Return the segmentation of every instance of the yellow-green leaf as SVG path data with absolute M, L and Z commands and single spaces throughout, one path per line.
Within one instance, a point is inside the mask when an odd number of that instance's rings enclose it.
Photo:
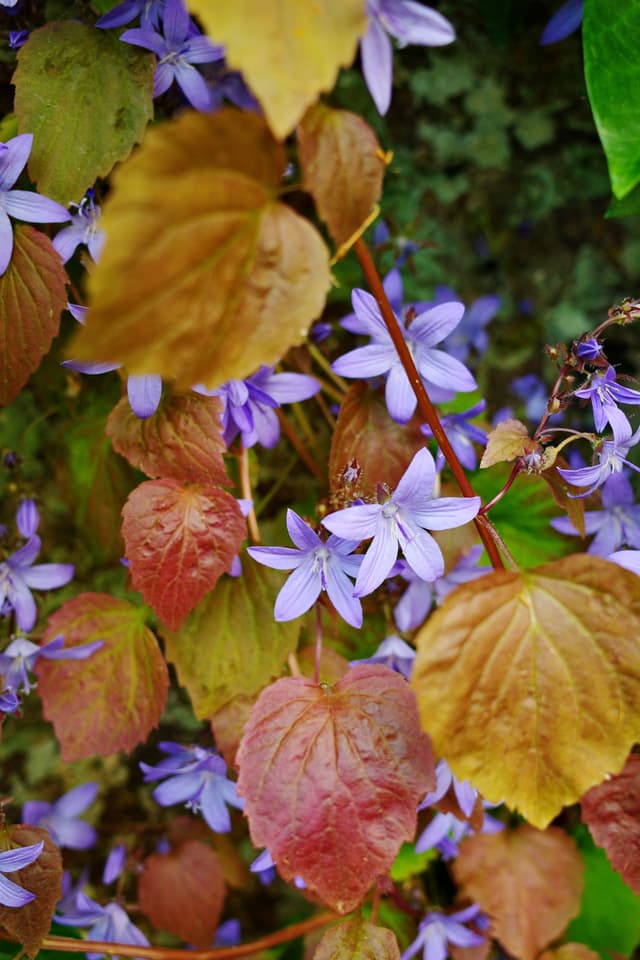
M 320 941 L 313 955 L 313 960 L 400 960 L 400 953 L 397 939 L 392 930 L 374 925 L 359 914 L 355 914 L 327 930 Z
M 304 177 L 304 186 L 313 196 L 319 215 L 327 225 L 335 242 L 340 245 L 353 236 L 364 224 L 381 195 L 385 164 L 384 156 L 374 132 L 362 118 L 348 111 L 332 109 L 323 104 L 317 104 L 306 113 L 298 129 L 299 155 Z
M 277 592 L 282 584 L 282 576 L 245 558 L 243 562 L 243 574 L 241 578 L 224 577 L 216 587 L 195 609 L 177 632 L 163 631 L 168 659 L 176 666 L 179 680 L 189 693 L 196 716 L 202 719 L 208 718 L 238 695 L 251 696 L 280 674 L 287 657 L 297 646 L 300 623 L 295 621 L 279 623 L 273 619 L 273 606 Z
M 66 205 L 78 201 L 97 178 L 108 176 L 116 162 L 125 160 L 153 117 L 152 89 L 155 61 L 150 53 L 122 42 L 112 31 L 102 31 L 75 21 L 53 21 L 31 33 L 18 55 L 18 67 L 14 75 L 15 105 L 20 131 L 34 133 L 34 143 L 28 166 L 29 173 L 41 192 Z
M 232 68 L 240 70 L 262 106 L 270 127 L 280 140 L 287 136 L 310 105 L 315 102 L 321 92 L 333 89 L 339 68 L 350 66 L 355 56 L 358 39 L 366 29 L 365 0 L 267 0 L 187 0 L 191 11 L 199 16 L 210 36 L 225 46 L 227 61 Z
M 568 804 L 575 802 L 592 786 L 621 769 L 634 742 L 640 739 L 640 578 L 601 558 L 581 553 L 519 573 L 499 571 L 459 587 L 429 619 L 417 636 L 418 652 L 412 680 L 424 726 L 432 737 L 436 754 L 446 757 L 458 778 L 470 780 L 489 799 L 519 809 L 533 825 L 543 828 Z
M 277 199 L 276 193 L 286 159 L 260 118 L 229 109 L 213 115 L 186 111 L 176 120 L 151 130 L 139 152 L 113 176 L 114 188 L 104 206 L 103 223 L 108 240 L 99 265 L 89 278 L 90 310 L 87 323 L 71 345 L 70 357 L 122 361 L 131 373 L 159 373 L 185 389 L 201 381 L 213 388 L 231 378 L 247 377 L 262 364 L 275 362 L 290 346 L 300 342 L 323 307 L 330 280 L 327 249 L 315 227 Z

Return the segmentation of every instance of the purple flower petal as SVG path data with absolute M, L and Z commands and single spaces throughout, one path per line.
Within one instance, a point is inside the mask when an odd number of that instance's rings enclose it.
M 35 894 L 31 893 L 20 886 L 9 880 L 0 873 L 0 904 L 9 907 L 17 908 L 25 905 L 31 902 L 35 899 Z
M 252 558 L 258 562 L 275 569 L 286 570 L 292 570 L 298 567 L 304 559 L 299 549 L 284 547 L 250 547 L 246 550 Z
M 152 416 L 158 409 L 162 393 L 162 379 L 160 375 L 152 374 L 150 375 L 129 375 L 127 379 L 127 392 L 130 405 L 135 415 L 140 419 L 146 419 Z
M 583 0 L 568 0 L 568 2 L 562 5 L 548 22 L 540 38 L 540 45 L 549 45 L 560 41 L 568 36 L 580 26 L 583 16 Z
M 66 585 L 73 578 L 75 571 L 73 564 L 52 563 L 47 564 L 42 564 L 26 568 L 22 572 L 22 576 L 26 584 L 30 587 L 35 589 L 46 590 L 57 588 Z
M 387 29 L 402 45 L 411 44 L 431 46 L 447 45 L 456 39 L 455 31 L 449 21 L 435 10 L 410 0 L 382 0 L 380 7 L 380 18 Z
M 369 20 L 368 28 L 360 43 L 361 61 L 364 78 L 368 89 L 380 114 L 384 115 L 388 110 L 391 101 L 393 68 L 393 53 L 390 41 L 384 30 L 375 17 Z
M 274 619 L 280 622 L 292 620 L 309 610 L 318 598 L 322 588 L 321 580 L 314 568 L 312 557 L 307 557 L 289 577 L 279 592 L 274 609 Z
M 6 272 L 12 257 L 13 247 L 13 230 L 10 219 L 4 211 L 0 209 L 0 277 Z
M 354 596 L 361 597 L 370 594 L 384 581 L 390 572 L 396 560 L 398 551 L 398 543 L 389 522 L 381 518 L 376 534 L 365 555 L 355 585 Z
M 182 91 L 186 98 L 195 109 L 204 112 L 210 111 L 212 104 L 212 94 L 210 89 L 203 77 L 196 68 L 187 63 L 178 63 L 175 69 L 175 78 Z
M 354 585 L 340 566 L 330 563 L 327 568 L 326 589 L 329 598 L 338 612 L 347 623 L 356 628 L 361 628 L 363 620 L 362 608 L 360 602 L 354 595 Z
M 33 134 L 25 133 L 12 138 L 0 147 L 0 191 L 7 191 L 11 189 L 25 166 L 31 151 L 33 143 Z
M 288 533 L 292 541 L 300 551 L 313 550 L 323 545 L 318 535 L 292 510 L 288 508 L 286 518 L 286 524 Z
M 69 221 L 70 216 L 67 210 L 55 201 L 31 191 L 17 190 L 12 190 L 4 196 L 4 208 L 7 214 L 18 219 L 33 223 L 52 223 Z

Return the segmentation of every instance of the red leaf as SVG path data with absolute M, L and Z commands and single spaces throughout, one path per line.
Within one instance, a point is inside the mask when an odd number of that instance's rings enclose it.
M 371 885 L 389 869 L 402 842 L 411 840 L 415 833 L 417 804 L 435 782 L 432 753 L 428 737 L 420 729 L 415 700 L 408 685 L 401 676 L 380 665 L 359 665 L 333 687 L 300 677 L 283 678 L 264 690 L 253 709 L 238 754 L 239 771 L 238 790 L 245 799 L 253 846 L 267 847 L 286 881 L 301 875 L 310 890 L 341 914 L 351 911 L 361 902 Z
M 105 756 L 120 750 L 129 750 L 146 739 L 151 729 L 158 724 L 166 699 L 168 687 L 168 670 L 154 636 L 144 623 L 145 612 L 122 600 L 104 594 L 84 593 L 70 600 L 50 617 L 43 643 L 62 633 L 66 649 L 100 638 L 104 645 L 85 660 L 40 660 L 36 668 L 39 678 L 39 691 L 46 719 L 53 723 L 64 761 L 68 762 L 97 754 Z
M 168 854 L 153 854 L 145 859 L 138 886 L 139 907 L 156 928 L 168 931 L 186 942 L 202 949 L 210 947 L 218 924 L 226 893 L 220 865 L 215 852 L 206 844 L 196 841 L 187 841 Z
M 581 800 L 583 822 L 587 824 L 595 842 L 605 850 L 612 865 L 636 894 L 640 894 L 640 756 L 631 753 L 622 771 L 589 790 Z
M 8 268 L 0 280 L 0 405 L 6 405 L 12 401 L 39 365 L 59 330 L 60 315 L 67 302 L 65 285 L 67 277 L 60 258 L 48 237 L 31 227 L 20 225 L 15 227 L 13 256 Z
M 227 450 L 222 435 L 221 415 L 222 403 L 218 397 L 207 397 L 191 392 L 184 394 L 173 394 L 163 399 L 156 413 L 147 419 L 139 419 L 133 412 L 127 399 L 123 397 L 109 415 L 106 430 L 115 450 L 136 467 L 151 477 L 171 478 L 179 482 L 228 485 L 229 481 L 222 455 Z
M 55 906 L 62 894 L 62 857 L 59 849 L 45 829 L 24 825 L 15 825 L 0 834 L 0 851 L 27 846 L 44 841 L 44 849 L 33 863 L 19 871 L 12 872 L 7 878 L 35 895 L 35 900 L 19 908 L 0 906 L 0 926 L 5 928 L 11 936 L 16 938 L 29 955 L 33 957 L 38 953 L 43 939 L 49 932 Z
M 239 551 L 246 533 L 246 526 L 236 499 L 219 487 L 198 485 L 184 486 L 171 478 L 143 482 L 130 495 L 122 511 L 123 523 L 122 530 L 131 571 L 133 586 L 171 629 L 178 629 L 187 615 L 214 586 L 221 575 L 229 570 L 234 557 Z

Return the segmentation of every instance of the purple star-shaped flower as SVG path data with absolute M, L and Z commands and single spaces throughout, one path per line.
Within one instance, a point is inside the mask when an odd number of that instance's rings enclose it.
M 166 0 L 163 16 L 164 37 L 148 26 L 127 30 L 119 37 L 122 41 L 143 47 L 155 53 L 158 59 L 154 80 L 153 95 L 157 97 L 166 92 L 175 80 L 191 105 L 197 110 L 208 111 L 212 105 L 212 94 L 203 76 L 195 69 L 194 64 L 212 62 L 224 58 L 224 48 L 215 45 L 204 35 L 194 35 L 188 11 L 183 0 Z
M 57 846 L 80 850 L 86 850 L 93 846 L 97 838 L 96 830 L 84 821 L 76 819 L 94 802 L 97 793 L 98 785 L 92 782 L 77 786 L 52 803 L 41 801 L 29 801 L 23 806 L 21 822 L 46 829 Z
M 277 621 L 288 621 L 301 615 L 311 608 L 322 591 L 326 591 L 333 605 L 347 623 L 358 628 L 362 626 L 362 611 L 360 601 L 353 596 L 353 584 L 350 578 L 356 576 L 363 558 L 352 554 L 361 541 L 330 536 L 325 543 L 293 510 L 288 509 L 286 521 L 288 533 L 296 547 L 249 547 L 248 552 L 254 560 L 274 568 L 294 571 L 280 591 L 275 603 L 274 616 Z
M 596 431 L 600 432 L 604 430 L 607 423 L 611 425 L 615 439 L 623 440 L 624 436 L 631 433 L 631 427 L 626 415 L 618 408 L 617 403 L 639 405 L 640 401 L 640 392 L 631 389 L 616 383 L 616 374 L 613 367 L 609 366 L 603 374 L 593 375 L 585 385 L 575 391 L 575 396 L 591 400 Z
M 444 530 L 463 525 L 475 517 L 480 506 L 480 498 L 433 498 L 432 493 L 436 476 L 435 465 L 431 455 L 425 448 L 416 453 L 393 494 L 381 503 L 355 505 L 327 516 L 322 522 L 330 531 L 342 537 L 357 540 L 374 537 L 362 563 L 356 582 L 354 594 L 359 598 L 374 591 L 390 573 L 396 560 L 399 547 L 412 570 L 424 580 L 431 582 L 444 574 L 444 561 L 439 546 L 426 530 Z
M 475 444 L 486 446 L 487 440 L 487 433 L 479 427 L 469 422 L 485 410 L 486 402 L 482 400 L 470 408 L 459 413 L 447 414 L 441 417 L 441 423 L 452 446 L 462 465 L 468 470 L 475 471 L 477 464 L 477 456 Z M 442 451 L 438 448 L 436 459 L 436 468 L 438 472 L 444 467 L 446 460 Z M 428 437 L 433 437 L 433 433 L 428 425 L 424 424 L 421 428 L 421 432 Z
M 437 911 L 431 911 L 426 914 L 419 927 L 418 936 L 402 955 L 400 960 L 409 960 L 422 949 L 424 960 L 444 960 L 449 954 L 449 944 L 462 947 L 471 947 L 481 945 L 485 943 L 486 938 L 470 930 L 464 925 L 470 921 L 477 920 L 480 914 L 480 907 L 476 904 L 448 915 Z
M 0 904 L 13 908 L 21 907 L 33 901 L 37 896 L 22 887 L 7 879 L 4 874 L 21 870 L 28 866 L 38 858 L 44 847 L 43 841 L 35 844 L 8 850 L 0 853 Z
M 640 473 L 640 468 L 626 459 L 629 449 L 640 441 L 640 428 L 632 435 L 627 433 L 623 437 L 603 442 L 598 457 L 599 462 L 595 465 L 573 469 L 558 468 L 558 473 L 571 484 L 580 487 L 589 487 L 586 491 L 578 496 L 585 497 L 603 485 L 611 475 L 622 472 L 625 465 Z
M 441 800 L 452 786 L 459 806 L 463 813 L 467 818 L 471 816 L 478 796 L 478 792 L 469 781 L 460 781 L 452 772 L 446 760 L 441 759 L 436 766 L 436 788 L 425 796 L 418 809 L 426 809 Z
M 540 45 L 550 45 L 562 40 L 578 29 L 582 22 L 583 14 L 584 0 L 569 0 L 559 8 L 546 25 L 540 39 Z
M 360 46 L 362 67 L 365 81 L 378 110 L 383 115 L 387 112 L 391 100 L 393 69 L 393 50 L 389 35 L 395 38 L 401 46 L 412 44 L 428 46 L 439 46 L 449 44 L 455 40 L 455 32 L 449 21 L 436 11 L 412 0 L 367 0 L 368 27 Z
M 99 640 L 63 649 L 64 639 L 63 635 L 59 635 L 40 647 L 23 637 L 15 638 L 0 655 L 0 672 L 3 676 L 6 687 L 16 693 L 28 694 L 35 685 L 29 678 L 29 673 L 34 671 L 35 666 L 39 658 L 58 660 L 75 660 L 86 659 L 103 646 L 103 641 Z
M 184 803 L 195 812 L 201 811 L 206 822 L 213 831 L 222 833 L 231 831 L 231 824 L 227 804 L 243 810 L 244 802 L 237 794 L 236 784 L 227 778 L 227 767 L 223 759 L 215 751 L 197 747 L 186 748 L 176 743 L 164 741 L 158 747 L 169 756 L 155 766 L 139 763 L 146 783 L 168 778 L 153 791 L 153 798 L 162 806 L 171 806 L 177 803 Z
M 613 473 L 602 486 L 602 511 L 585 511 L 584 516 L 586 534 L 595 536 L 588 549 L 588 553 L 605 557 L 625 546 L 640 550 L 640 505 L 635 504 L 632 486 L 624 473 Z M 551 520 L 551 527 L 564 534 L 578 536 L 579 532 L 572 524 L 568 517 L 561 517 Z
M 403 675 L 406 679 L 410 679 L 417 651 L 398 636 L 392 635 L 385 639 L 371 657 L 351 661 L 350 666 L 366 663 L 373 663 L 382 664 Z
M 31 191 L 11 189 L 25 166 L 33 145 L 33 134 L 27 133 L 15 137 L 4 143 L 0 143 L 0 277 L 5 273 L 10 263 L 13 251 L 13 230 L 9 216 L 31 223 L 53 223 L 69 221 L 70 216 L 67 210 L 55 201 Z
M 133 924 L 122 907 L 116 903 L 109 903 L 104 906 L 99 905 L 82 893 L 78 893 L 75 898 L 75 911 L 55 914 L 54 918 L 56 922 L 62 925 L 81 927 L 90 927 L 88 934 L 90 940 L 124 944 L 131 944 L 135 946 L 150 946 L 149 942 L 145 935 Z M 89 952 L 86 955 L 89 960 L 100 960 L 105 954 Z
M 128 24 L 139 15 L 141 19 L 141 26 L 154 28 L 159 26 L 165 0 L 125 0 L 96 20 L 96 26 L 103 29 L 119 27 Z
M 295 373 L 274 373 L 273 366 L 264 366 L 251 377 L 245 380 L 230 380 L 221 387 L 210 390 L 200 384 L 194 387 L 195 391 L 207 396 L 218 396 L 224 403 L 222 422 L 224 440 L 228 447 L 240 433 L 244 448 L 249 448 L 258 443 L 269 449 L 276 445 L 280 436 L 280 424 L 275 410 L 282 404 L 297 402 L 310 398 L 320 390 L 320 384 L 314 377 Z
M 86 195 L 79 204 L 70 204 L 78 211 L 71 215 L 71 225 L 60 230 L 53 239 L 53 245 L 65 263 L 71 258 L 80 244 L 86 244 L 93 261 L 98 261 L 104 245 L 105 235 L 99 226 L 101 208 L 94 201 L 94 190 L 88 190 Z
M 28 633 L 35 624 L 37 616 L 36 605 L 30 589 L 48 590 L 64 586 L 74 577 L 74 566 L 70 564 L 53 563 L 33 565 L 41 549 L 41 540 L 35 533 L 25 544 L 0 564 L 0 615 L 7 616 L 14 611 L 19 629 Z
M 358 321 L 358 331 L 371 336 L 371 344 L 357 348 L 338 358 L 332 365 L 333 370 L 341 376 L 362 379 L 387 374 L 385 396 L 387 407 L 392 418 L 399 422 L 407 422 L 415 412 L 417 401 L 409 380 L 373 296 L 363 290 L 355 289 L 352 295 L 352 302 Z M 457 301 L 435 306 L 413 318 L 400 315 L 398 321 L 417 368 L 434 402 L 442 402 L 452 399 L 456 392 L 468 392 L 476 389 L 476 381 L 470 372 L 460 361 L 440 350 L 432 349 L 439 343 L 458 325 L 464 313 L 464 306 Z

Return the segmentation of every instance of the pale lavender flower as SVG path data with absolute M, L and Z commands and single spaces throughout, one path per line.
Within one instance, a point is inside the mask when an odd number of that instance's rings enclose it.
M 358 331 L 371 336 L 371 343 L 353 350 L 334 361 L 331 368 L 340 375 L 360 380 L 386 374 L 385 400 L 390 414 L 397 422 L 407 422 L 415 412 L 417 401 L 407 375 L 386 327 L 375 299 L 365 291 L 357 289 L 352 293 L 352 302 L 358 321 Z M 452 399 L 456 392 L 468 392 L 476 389 L 476 382 L 469 370 L 459 361 L 440 350 L 432 349 L 439 343 L 458 325 L 464 312 L 464 306 L 457 301 L 438 305 L 420 313 L 409 324 L 407 316 L 398 315 L 398 322 L 421 376 L 434 402 L 443 402 Z
M 440 417 L 441 423 L 448 438 L 461 464 L 468 470 L 472 471 L 476 469 L 477 463 L 477 456 L 475 445 L 487 446 L 487 434 L 483 429 L 469 422 L 485 410 L 486 402 L 482 400 L 464 412 L 447 414 Z M 447 461 L 439 447 L 436 457 L 436 471 L 441 471 Z M 433 438 L 433 433 L 428 424 L 423 424 L 420 431 L 428 438 Z
M 433 849 L 439 852 L 443 860 L 447 861 L 456 857 L 459 852 L 459 845 L 465 837 L 476 833 L 469 821 L 460 819 L 451 813 L 437 812 L 418 839 L 415 845 L 415 852 L 420 853 Z M 494 833 L 502 831 L 504 827 L 504 823 L 485 812 L 498 805 L 483 801 L 483 821 L 479 833 Z
M 94 801 L 97 794 L 98 787 L 97 783 L 91 782 L 79 786 L 69 791 L 52 804 L 44 801 L 29 801 L 23 806 L 21 822 L 46 829 L 57 846 L 78 850 L 86 850 L 93 846 L 97 838 L 96 830 L 84 821 L 77 819 Z
M 204 78 L 195 68 L 194 64 L 211 62 L 222 59 L 224 55 L 223 47 L 215 46 L 206 36 L 193 34 L 190 17 L 183 0 L 166 0 L 163 15 L 164 37 L 148 26 L 126 30 L 120 37 L 122 41 L 151 50 L 159 58 L 154 77 L 153 96 L 157 97 L 166 92 L 175 80 L 191 105 L 197 110 L 208 111 L 212 105 L 212 94 Z
M 546 25 L 540 39 L 540 45 L 549 45 L 561 41 L 579 28 L 582 22 L 583 14 L 584 0 L 569 0 L 559 8 Z
M 443 346 L 447 353 L 464 363 L 473 350 L 478 356 L 484 354 L 488 345 L 488 334 L 486 328 L 500 308 L 502 303 L 501 297 L 496 295 L 483 295 L 475 300 L 466 308 L 461 321 L 455 329 L 443 342 Z M 435 287 L 433 305 L 446 302 L 456 301 L 463 302 L 453 289 L 443 285 L 439 285 Z
M 428 46 L 439 46 L 449 44 L 455 40 L 455 32 L 451 24 L 438 12 L 412 0 L 367 0 L 368 27 L 360 46 L 362 67 L 365 81 L 380 114 L 384 115 L 388 110 L 391 100 L 393 69 L 393 50 L 389 35 L 395 38 L 401 46 L 412 44 Z
M 473 787 L 469 781 L 460 781 L 452 772 L 446 760 L 441 759 L 436 766 L 436 788 L 427 794 L 419 806 L 419 810 L 426 809 L 441 800 L 452 786 L 457 801 L 465 817 L 470 817 L 474 809 L 479 792 Z
M 265 849 L 250 865 L 250 871 L 258 874 L 260 879 L 263 884 L 268 885 L 276 876 L 275 863 L 269 850 Z M 299 889 L 306 889 L 306 885 L 304 881 L 301 877 L 297 876 L 293 878 L 294 885 Z
M 409 681 L 417 651 L 398 636 L 389 635 L 380 645 L 373 655 L 367 658 L 357 659 L 350 662 L 351 666 L 366 663 L 382 664 L 401 674 Z
M 613 367 L 609 366 L 603 374 L 592 375 L 585 385 L 575 391 L 574 395 L 583 399 L 589 399 L 592 404 L 594 423 L 597 431 L 601 433 L 605 429 L 607 422 L 611 425 L 615 439 L 622 441 L 625 436 L 631 433 L 631 428 L 628 418 L 618 407 L 618 403 L 638 405 L 640 401 L 640 392 L 631 389 L 616 383 L 616 374 Z
M 0 277 L 5 273 L 10 263 L 13 251 L 13 230 L 9 216 L 31 223 L 55 223 L 68 221 L 70 216 L 67 210 L 55 201 L 31 191 L 11 189 L 25 166 L 33 145 L 33 134 L 26 133 L 15 137 L 4 143 L 0 143 Z
M 579 342 L 575 348 L 575 354 L 581 359 L 590 362 L 595 361 L 602 357 L 603 349 L 602 344 L 595 338 L 591 337 Z
M 140 22 L 142 27 L 158 27 L 160 22 L 165 0 L 125 0 L 96 20 L 96 26 L 103 29 L 119 27 L 125 25 L 140 15 Z
M 30 903 L 35 899 L 36 895 L 26 890 L 21 886 L 7 879 L 4 874 L 24 869 L 36 860 L 43 850 L 44 844 L 41 840 L 39 843 L 0 852 L 0 904 L 7 907 L 18 908 Z
M 102 877 L 102 882 L 107 885 L 110 884 L 120 877 L 124 868 L 127 854 L 127 850 L 125 844 L 119 844 L 111 848 L 104 866 Z
M 168 778 L 153 791 L 153 798 L 162 806 L 171 806 L 181 802 L 194 812 L 201 811 L 206 822 L 213 831 L 222 833 L 231 831 L 231 823 L 227 804 L 242 810 L 245 802 L 237 795 L 236 784 L 228 779 L 226 762 L 214 751 L 198 747 L 185 748 L 176 743 L 165 741 L 158 745 L 168 756 L 155 766 L 139 763 L 146 783 Z
M 623 567 L 640 576 L 640 550 L 619 550 L 609 555 L 607 559 Z
M 459 585 L 473 580 L 491 571 L 491 567 L 477 567 L 483 549 L 481 545 L 476 545 L 463 554 L 448 573 L 430 583 L 417 576 L 404 560 L 398 561 L 396 572 L 409 584 L 394 610 L 394 619 L 399 630 L 406 632 L 419 627 L 425 620 L 430 610 L 434 597 L 438 606 L 442 603 L 447 595 Z
M 99 259 L 105 242 L 105 233 L 99 226 L 101 211 L 100 206 L 94 202 L 94 192 L 91 188 L 79 204 L 70 204 L 78 211 L 70 215 L 72 223 L 58 232 L 53 240 L 53 245 L 65 264 L 71 258 L 80 244 L 86 244 L 92 258 L 96 263 Z
M 98 640 L 63 649 L 64 639 L 63 635 L 59 635 L 40 647 L 23 637 L 14 638 L 0 656 L 0 672 L 3 676 L 6 687 L 16 693 L 28 694 L 36 684 L 29 677 L 29 673 L 34 671 L 35 665 L 40 657 L 55 660 L 77 660 L 86 659 L 103 646 L 103 640 Z
M 625 465 L 640 473 L 640 468 L 626 459 L 629 449 L 640 441 L 640 428 L 632 435 L 627 434 L 623 437 L 603 442 L 598 457 L 598 463 L 594 465 L 575 469 L 558 468 L 558 473 L 571 484 L 580 487 L 589 487 L 586 491 L 578 496 L 585 497 L 603 485 L 611 475 L 622 472 Z
M 416 453 L 393 493 L 383 503 L 354 505 L 330 515 L 322 521 L 324 526 L 337 535 L 354 541 L 374 537 L 361 565 L 356 582 L 354 596 L 361 597 L 373 592 L 391 572 L 400 549 L 411 568 L 424 580 L 431 582 L 444 574 L 444 562 L 439 546 L 426 530 L 443 530 L 463 525 L 475 517 L 480 506 L 480 498 L 433 498 L 432 493 L 436 476 L 435 465 L 431 454 L 424 448 Z
M 217 388 L 210 390 L 200 384 L 192 389 L 206 396 L 217 396 L 223 401 L 224 407 L 222 416 L 223 436 L 228 447 L 240 433 L 244 448 L 249 448 L 258 443 L 269 449 L 277 445 L 280 435 L 280 425 L 276 411 L 282 404 L 302 401 L 315 395 L 321 388 L 320 384 L 314 377 L 295 373 L 274 373 L 273 366 L 262 366 L 254 375 L 244 380 L 231 380 Z
M 37 533 L 39 522 L 39 513 L 34 500 L 30 499 L 25 499 L 20 503 L 16 513 L 16 524 L 20 534 L 23 538 L 28 539 Z
M 0 0 L 0 6 L 10 9 L 14 9 L 21 0 Z
M 35 534 L 26 543 L 0 564 L 0 616 L 7 616 L 14 612 L 19 629 L 28 633 L 36 623 L 37 610 L 31 589 L 46 590 L 54 589 L 66 585 L 73 577 L 75 567 L 71 564 L 51 563 L 33 565 L 41 549 L 41 539 Z
M 338 612 L 348 624 L 358 628 L 362 626 L 362 611 L 360 602 L 353 594 L 353 584 L 350 578 L 356 576 L 363 558 L 352 554 L 359 544 L 360 539 L 350 540 L 331 535 L 325 543 L 293 510 L 288 509 L 286 521 L 288 533 L 296 547 L 249 547 L 248 552 L 253 559 L 265 565 L 277 569 L 294 571 L 281 589 L 275 603 L 274 616 L 277 621 L 288 621 L 301 615 L 311 608 L 320 594 L 324 590 Z
M 487 939 L 483 936 L 470 930 L 464 925 L 470 921 L 477 920 L 480 914 L 480 906 L 475 904 L 462 910 L 447 915 L 438 911 L 431 911 L 426 914 L 419 927 L 418 936 L 402 955 L 400 960 L 409 960 L 422 949 L 424 960 L 444 960 L 449 954 L 449 944 L 461 947 L 470 947 L 482 945 Z
M 624 546 L 640 550 L 640 505 L 635 505 L 633 490 L 629 481 L 623 472 L 612 474 L 602 486 L 602 510 L 584 512 L 585 531 L 587 535 L 597 534 L 586 552 L 605 557 Z M 561 517 L 551 520 L 551 527 L 564 534 L 579 536 L 579 532 L 567 517 Z
M 150 946 L 149 942 L 145 935 L 133 924 L 122 907 L 116 903 L 109 903 L 104 906 L 99 905 L 82 893 L 78 893 L 75 899 L 75 912 L 53 915 L 58 924 L 79 927 L 89 927 L 88 936 L 90 940 L 124 944 L 131 944 L 135 946 Z M 106 954 L 87 952 L 87 960 L 99 960 Z M 117 960 L 117 954 L 109 954 L 110 959 Z

